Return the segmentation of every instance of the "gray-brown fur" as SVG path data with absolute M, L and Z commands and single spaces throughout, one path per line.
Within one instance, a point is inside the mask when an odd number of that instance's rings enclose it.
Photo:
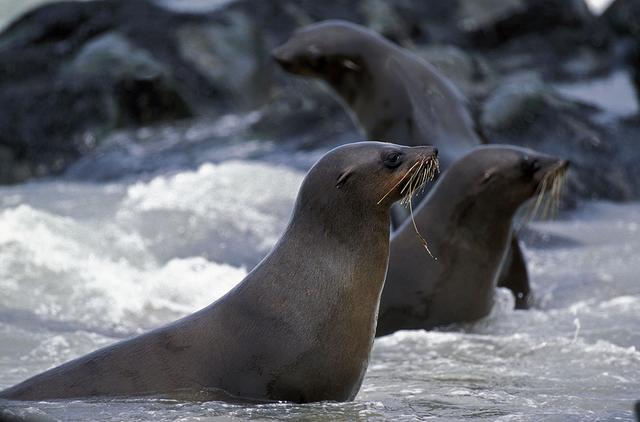
M 291 73 L 318 78 L 327 82 L 347 105 L 347 109 L 353 113 L 355 123 L 359 125 L 368 138 L 399 142 L 409 145 L 435 145 L 439 150 L 441 168 L 445 169 L 454 161 L 479 144 L 480 140 L 473 129 L 473 122 L 467 109 L 465 99 L 453 84 L 430 64 L 408 51 L 388 41 L 378 34 L 362 26 L 339 20 L 330 20 L 307 26 L 296 32 L 286 43 L 274 50 L 273 56 L 283 68 Z
M 542 179 L 550 171 L 566 168 L 567 162 L 526 149 L 506 146 L 482 146 L 459 160 L 442 175 L 427 197 L 413 213 L 419 230 L 428 241 L 430 249 L 437 260 L 431 259 L 417 240 L 411 222 L 406 222 L 393 236 L 391 241 L 389 267 L 380 306 L 377 336 L 389 334 L 401 329 L 427 329 L 458 322 L 472 321 L 487 315 L 491 309 L 500 265 L 506 254 L 512 234 L 512 219 L 519 207 L 535 195 Z
M 38 375 L 0 393 L 1 398 L 27 400 L 100 396 L 174 395 L 223 399 L 234 398 L 304 402 L 323 400 L 352 400 L 358 391 L 367 366 L 375 331 L 376 314 L 387 265 L 389 241 L 389 210 L 392 203 L 400 198 L 399 188 L 382 203 L 377 203 L 403 172 L 418 160 L 435 153 L 431 147 L 411 148 L 376 142 L 364 142 L 342 146 L 328 153 L 310 170 L 301 187 L 289 226 L 271 253 L 236 287 L 212 305 L 164 327 L 99 350 Z M 385 156 L 399 153 L 401 162 L 394 168 L 388 168 Z
M 481 143 L 477 134 L 464 97 L 454 85 L 432 65 L 409 51 L 394 44 L 378 34 L 362 26 L 339 20 L 329 20 L 310 25 L 299 30 L 284 44 L 274 50 L 273 57 L 287 72 L 316 78 L 326 81 L 337 93 L 356 123 L 368 138 L 417 145 L 434 145 L 439 149 L 440 167 L 442 171 Z M 517 309 L 528 308 L 530 300 L 529 280 L 526 265 L 516 238 L 510 239 L 509 252 L 501 271 L 499 285 L 509 288 L 515 296 Z M 394 227 L 398 227 L 406 217 L 406 213 L 396 210 L 393 214 Z

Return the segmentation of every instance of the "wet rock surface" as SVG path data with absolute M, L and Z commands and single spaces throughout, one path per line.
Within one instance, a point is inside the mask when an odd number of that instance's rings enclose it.
M 40 7 L 17 19 L 0 36 L 0 183 L 10 183 L 63 172 L 81 159 L 85 170 L 73 173 L 80 178 L 90 175 L 91 160 L 103 160 L 105 151 L 113 151 L 113 132 L 128 128 L 135 130 L 163 123 L 198 127 L 204 119 L 215 121 L 224 115 L 254 113 L 250 123 L 242 128 L 241 137 L 279 144 L 294 151 L 320 149 L 358 137 L 354 124 L 339 103 L 319 84 L 285 74 L 272 62 L 269 51 L 286 40 L 295 29 L 322 19 L 345 19 L 368 26 L 433 63 L 468 95 L 482 138 L 489 142 L 523 145 L 569 158 L 575 165 L 570 181 L 571 198 L 637 199 L 640 195 L 638 184 L 639 164 L 637 104 L 626 113 L 613 113 L 589 101 L 582 101 L 554 89 L 555 84 L 581 83 L 622 71 L 637 80 L 637 22 L 627 17 L 639 4 L 633 0 L 618 0 L 600 17 L 593 16 L 582 0 L 469 0 L 412 2 L 408 0 L 311 1 L 276 0 L 269 2 L 238 0 L 207 8 L 169 7 L 173 2 L 98 0 L 90 2 L 59 2 Z M 154 143 L 131 136 L 128 141 L 139 146 L 122 148 L 120 155 L 124 163 L 132 159 L 127 151 Z M 122 165 L 107 173 L 109 179 L 126 175 L 130 166 Z M 201 138 L 200 143 L 222 142 L 219 135 Z M 181 154 L 179 142 L 171 148 L 174 154 Z M 193 146 L 184 141 L 185 152 Z

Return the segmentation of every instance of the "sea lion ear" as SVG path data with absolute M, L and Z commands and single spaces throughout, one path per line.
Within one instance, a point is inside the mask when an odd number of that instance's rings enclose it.
M 347 59 L 344 59 L 342 63 L 342 65 L 346 68 L 355 71 L 359 71 L 361 67 L 351 60 Z
M 339 189 L 345 184 L 352 173 L 352 169 L 350 168 L 341 173 L 341 174 L 338 178 L 335 185 L 337 189 Z
M 484 184 L 489 182 L 497 172 L 498 170 L 494 167 L 491 168 L 484 172 L 481 182 L 481 184 Z

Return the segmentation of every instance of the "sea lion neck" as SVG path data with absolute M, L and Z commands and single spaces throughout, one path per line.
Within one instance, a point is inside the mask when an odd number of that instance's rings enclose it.
M 232 300 L 235 307 L 249 310 L 256 321 L 267 321 L 280 327 L 302 356 L 321 355 L 331 368 L 327 376 L 336 370 L 359 379 L 352 389 L 339 393 L 348 399 L 353 399 L 363 379 L 375 334 L 376 318 L 388 263 L 389 247 L 389 223 L 380 217 L 363 217 L 359 222 L 354 218 L 341 218 L 342 209 L 334 213 L 330 208 L 321 213 L 297 206 L 290 223 L 280 241 L 273 250 L 246 278 L 236 291 Z M 304 376 L 305 372 L 298 374 L 297 369 L 288 368 L 282 373 Z M 249 301 L 258 296 L 260 301 Z
M 369 210 L 361 213 L 353 210 L 346 211 L 347 207 L 325 207 L 319 210 L 316 204 L 298 201 L 289 224 L 280 241 L 266 258 L 247 276 L 250 280 L 254 272 L 259 275 L 260 282 L 254 286 L 273 299 L 269 303 L 286 303 L 287 309 L 295 308 L 306 312 L 317 307 L 312 313 L 318 317 L 316 321 L 308 320 L 308 329 L 318 329 L 327 318 L 340 314 L 342 318 L 359 320 L 365 333 L 370 331 L 368 325 L 374 322 L 388 261 L 390 227 L 388 222 L 389 213 Z M 313 285 L 309 285 L 305 295 L 301 295 L 295 288 L 300 278 L 318 280 Z M 297 275 L 288 279 L 283 279 L 280 274 L 282 268 L 286 268 L 288 273 Z M 281 309 L 265 309 L 267 313 L 283 314 Z M 264 272 L 274 268 L 281 269 L 271 275 Z M 358 311 L 354 312 L 352 307 L 358 302 Z M 301 253 L 314 259 L 300 257 Z M 345 308 L 344 302 L 352 304 Z

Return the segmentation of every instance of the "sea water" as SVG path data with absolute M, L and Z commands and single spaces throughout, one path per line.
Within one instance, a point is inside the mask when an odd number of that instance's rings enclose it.
M 282 148 L 267 142 L 238 140 L 224 144 L 205 141 L 219 130 L 244 120 L 225 117 L 209 125 L 195 124 L 187 130 L 207 133 L 190 145 L 187 134 L 164 129 L 119 133 L 113 139 L 137 138 L 138 157 L 153 157 L 151 168 L 144 158 L 131 164 L 125 177 L 86 181 L 90 168 L 97 174 L 111 174 L 121 151 L 113 148 L 82 162 L 60 177 L 0 189 L 0 388 L 5 388 L 55 365 L 188 314 L 211 303 L 235 285 L 269 251 L 285 228 L 306 167 L 324 152 L 289 153 L 290 160 L 277 159 Z M 61 420 L 269 420 L 273 419 L 350 420 L 433 420 L 570 421 L 630 420 L 632 403 L 640 397 L 640 204 L 583 203 L 554 222 L 537 222 L 521 234 L 536 295 L 536 309 L 516 312 L 509 291 L 496 290 L 496 304 L 490 316 L 476 323 L 452 326 L 436 331 L 404 331 L 376 340 L 365 381 L 354 403 L 237 405 L 218 402 L 188 402 L 154 399 L 18 402 L 2 403 L 5 412 L 45 416 Z M 140 136 L 153 138 L 140 146 Z

